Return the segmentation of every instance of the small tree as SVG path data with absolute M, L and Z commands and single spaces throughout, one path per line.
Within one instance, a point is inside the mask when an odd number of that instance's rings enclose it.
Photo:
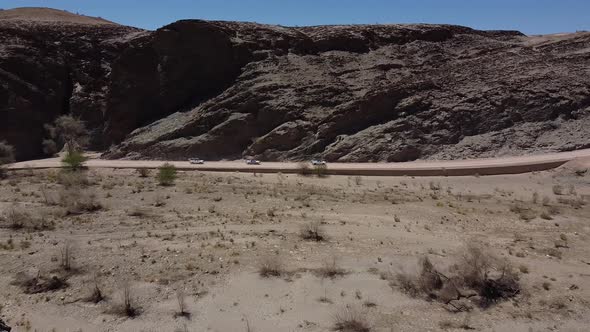
M 83 121 L 70 115 L 62 115 L 56 119 L 53 125 L 44 125 L 50 138 L 43 141 L 44 152 L 48 154 L 53 154 L 57 153 L 61 146 L 66 148 L 66 154 L 62 161 L 66 166 L 72 170 L 77 170 L 83 167 L 83 163 L 88 159 L 83 155 L 82 151 L 89 141 L 88 132 Z
M 5 171 L 3 167 L 4 164 L 6 164 L 14 162 L 14 148 L 10 145 L 3 141 L 0 141 L 0 179 L 5 177 Z
M 57 153 L 60 147 L 65 147 L 68 154 L 72 154 L 76 151 L 80 151 L 87 145 L 89 140 L 88 131 L 83 121 L 70 115 L 62 115 L 56 119 L 53 125 L 45 125 L 45 126 L 50 138 L 43 141 L 44 151 L 49 154 L 53 154 Z
M 171 164 L 167 163 L 166 163 L 160 167 L 159 170 L 157 178 L 160 185 L 165 186 L 169 186 L 173 185 L 175 180 L 177 177 L 177 172 L 175 166 Z
M 75 171 L 80 169 L 84 167 L 84 162 L 88 159 L 82 152 L 78 151 L 74 151 L 70 152 L 67 152 L 65 156 L 63 157 L 62 162 L 63 163 L 71 170 Z

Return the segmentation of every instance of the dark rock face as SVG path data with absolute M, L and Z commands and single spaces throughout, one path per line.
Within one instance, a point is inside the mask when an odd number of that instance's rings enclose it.
M 59 115 L 72 112 L 86 121 L 93 134 L 92 148 L 102 148 L 102 131 L 110 71 L 110 64 L 122 49 L 123 43 L 122 36 L 139 30 L 112 24 L 95 25 L 47 22 L 9 21 L 0 20 L 0 119 L 0 140 L 6 140 L 16 148 L 16 156 L 18 160 L 36 158 L 42 156 L 41 142 L 45 136 L 44 124 L 52 122 Z
M 192 155 L 207 159 L 237 158 L 250 156 L 266 160 L 298 160 L 317 156 L 332 161 L 403 161 L 432 158 L 445 159 L 579 149 L 590 145 L 590 33 L 553 36 L 528 37 L 516 32 L 478 31 L 463 27 L 440 25 L 345 26 L 290 28 L 244 23 L 194 21 L 179 21 L 153 32 L 144 32 L 120 26 L 97 27 L 64 37 L 66 30 L 48 26 L 34 34 L 39 43 L 19 41 L 24 32 L 6 28 L 0 21 L 0 38 L 13 40 L 0 54 L 0 109 L 8 123 L 0 121 L 0 137 L 16 144 L 20 159 L 39 156 L 40 147 L 22 140 L 23 136 L 39 139 L 43 124 L 67 110 L 81 115 L 93 130 L 94 148 L 111 147 L 105 156 L 109 158 L 145 158 L 184 159 Z M 70 43 L 54 44 L 66 38 Z
M 218 94 L 189 110 L 184 109 L 132 133 L 120 145 L 107 152 L 106 157 L 182 159 L 194 155 L 210 159 L 250 156 L 266 160 L 295 160 L 317 156 L 332 161 L 407 161 L 423 158 L 463 158 L 577 149 L 590 146 L 590 51 L 590 34 L 576 34 L 561 36 L 527 37 L 515 32 L 483 32 L 461 27 L 420 25 L 316 27 L 290 29 L 250 24 L 185 21 L 164 29 L 196 31 L 206 25 L 209 31 L 220 31 L 229 36 L 229 52 L 224 46 L 222 54 L 234 52 L 232 66 L 241 70 L 224 71 L 230 84 Z

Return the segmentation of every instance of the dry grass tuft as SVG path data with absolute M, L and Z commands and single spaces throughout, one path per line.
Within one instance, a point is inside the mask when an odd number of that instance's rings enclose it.
M 85 213 L 100 211 L 103 207 L 101 203 L 97 199 L 97 195 L 89 189 L 84 189 L 79 186 L 73 186 L 71 187 L 67 187 L 62 189 L 59 194 L 59 205 L 63 207 L 68 215 L 77 215 Z
M 326 240 L 325 232 L 320 222 L 310 222 L 303 225 L 301 229 L 300 234 L 301 238 L 312 241 L 320 242 Z
M 330 278 L 332 279 L 343 276 L 347 274 L 346 270 L 345 270 L 338 266 L 336 257 L 332 257 L 332 258 L 325 261 L 324 262 L 321 268 L 319 268 L 316 272 L 317 275 L 323 278 Z
M 261 261 L 258 270 L 259 275 L 264 278 L 275 277 L 280 277 L 285 274 L 284 266 L 282 261 L 278 255 L 273 255 L 265 258 Z
M 180 289 L 176 292 L 176 297 L 178 306 L 178 310 L 175 314 L 175 317 L 183 317 L 190 318 L 190 314 L 187 310 L 187 309 L 184 290 Z
M 146 168 L 138 168 L 136 171 L 139 175 L 140 178 L 145 178 L 149 177 L 150 173 L 150 170 Z
M 115 304 L 112 309 L 112 313 L 122 316 L 130 317 L 131 318 L 135 317 L 139 315 L 139 309 L 135 306 L 132 295 L 132 291 L 131 286 L 129 282 L 124 282 L 122 286 L 121 303 Z
M 105 299 L 104 295 L 100 287 L 97 274 L 95 274 L 93 279 L 94 285 L 93 290 L 91 295 L 86 298 L 86 301 L 89 302 L 97 304 L 101 302 Z
M 72 269 L 72 247 L 70 243 L 65 243 L 61 249 L 60 250 L 60 267 L 65 271 L 71 271 Z
M 350 308 L 346 308 L 335 314 L 333 318 L 334 322 L 333 331 L 350 332 L 370 332 L 371 328 L 369 324 L 366 320 L 366 316 L 359 312 L 358 310 Z

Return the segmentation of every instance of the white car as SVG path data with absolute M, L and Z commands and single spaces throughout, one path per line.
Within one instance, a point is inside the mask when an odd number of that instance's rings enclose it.
M 246 162 L 247 165 L 260 165 L 260 161 L 253 159 L 247 159 Z
M 197 158 L 190 158 L 188 159 L 189 163 L 194 164 L 204 164 L 204 160 Z
M 321 160 L 313 160 L 311 161 L 312 165 L 317 166 L 324 166 L 328 164 L 325 161 Z

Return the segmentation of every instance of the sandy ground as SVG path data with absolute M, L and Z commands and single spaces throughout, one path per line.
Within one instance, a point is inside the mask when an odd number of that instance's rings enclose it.
M 181 171 L 174 187 L 158 186 L 154 170 L 144 179 L 133 169 L 92 169 L 86 172 L 90 182 L 77 196 L 64 196 L 64 180 L 57 169 L 13 171 L 0 185 L 0 316 L 18 331 L 248 331 L 255 331 L 330 331 L 334 326 L 334 316 L 349 306 L 360 313 L 374 331 L 436 331 L 463 324 L 477 331 L 586 331 L 590 323 L 590 223 L 590 174 L 582 172 L 586 162 L 577 161 L 555 170 L 521 175 L 416 178 L 410 177 L 362 177 L 332 176 L 325 178 L 280 174 L 258 174 Z M 452 313 L 443 304 L 409 296 L 383 275 L 416 271 L 419 258 L 427 256 L 444 270 L 459 258 L 467 242 L 480 244 L 491 254 L 508 259 L 519 272 L 522 294 L 484 309 L 475 306 L 471 312 Z M 23 271 L 27 276 L 66 274 L 67 288 L 27 295 L 15 282 L 24 279 Z M 68 204 L 91 192 L 103 208 L 95 212 L 67 214 Z M 320 222 L 329 240 L 313 243 L 300 237 L 301 227 L 311 222 Z M 263 278 L 258 274 L 261 264 L 270 259 L 281 262 L 286 274 L 279 278 Z M 131 300 L 140 313 L 133 319 L 119 313 L 126 283 L 130 286 Z M 334 259 L 347 274 L 333 279 L 316 275 L 317 270 Z M 10 213 L 14 210 L 26 215 L 31 227 L 10 229 Z M 72 271 L 60 273 L 64 246 L 71 245 Z M 107 299 L 97 304 L 85 301 L 93 290 L 96 279 Z M 187 316 L 175 316 L 179 309 L 176 293 L 180 290 L 186 295 Z

